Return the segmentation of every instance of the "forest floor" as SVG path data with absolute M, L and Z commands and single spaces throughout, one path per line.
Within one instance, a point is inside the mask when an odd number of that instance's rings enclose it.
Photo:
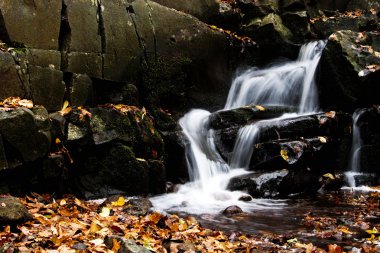
M 115 202 L 107 201 L 101 204 L 89 201 L 82 201 L 70 195 L 60 199 L 55 199 L 49 195 L 33 195 L 20 199 L 34 219 L 20 225 L 2 226 L 0 234 L 0 252 L 305 252 L 309 253 L 316 252 L 341 253 L 346 252 L 380 252 L 380 211 L 379 206 L 380 192 L 362 194 L 343 194 L 335 200 L 348 206 L 346 210 L 326 217 L 306 213 L 302 222 L 304 226 L 308 226 L 314 235 L 322 240 L 335 238 L 334 242 L 320 248 L 307 241 L 279 234 L 249 235 L 236 232 L 227 233 L 202 227 L 194 217 L 180 217 L 176 215 L 163 214 L 152 212 L 140 217 L 129 215 L 124 211 L 128 205 L 128 200 L 120 196 Z M 352 241 L 351 245 L 340 243 L 348 239 Z

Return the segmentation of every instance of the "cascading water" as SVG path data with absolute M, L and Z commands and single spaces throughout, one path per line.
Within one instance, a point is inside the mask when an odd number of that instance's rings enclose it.
M 260 208 L 272 208 L 284 206 L 281 201 L 271 200 L 256 200 L 249 202 L 242 202 L 238 199 L 245 193 L 239 192 L 233 192 L 226 190 L 229 180 L 233 177 L 247 173 L 246 169 L 249 165 L 255 141 L 260 132 L 261 127 L 275 120 L 261 121 L 256 124 L 247 126 L 240 129 L 231 158 L 229 163 L 225 162 L 216 149 L 214 142 L 214 132 L 209 126 L 209 118 L 210 112 L 198 109 L 189 112 L 179 122 L 189 142 L 186 147 L 186 158 L 191 182 L 181 186 L 178 192 L 156 197 L 151 199 L 155 209 L 171 211 L 180 211 L 197 214 L 204 213 L 216 213 L 228 206 L 239 205 L 244 211 Z M 280 64 L 264 69 L 253 68 L 245 72 L 236 78 L 231 87 L 225 107 L 225 110 L 252 104 L 294 106 L 298 107 L 300 113 L 309 113 L 318 110 L 318 101 L 314 77 L 325 43 L 324 41 L 316 41 L 303 46 L 301 49 L 297 60 Z
M 349 162 L 348 171 L 346 174 L 347 182 L 349 185 L 349 187 L 356 187 L 356 182 L 355 177 L 361 175 L 360 154 L 360 150 L 362 146 L 362 141 L 361 137 L 359 124 L 359 120 L 361 116 L 365 111 L 365 109 L 358 109 L 353 115 L 353 120 L 352 141 L 352 145 L 350 153 L 351 158 Z

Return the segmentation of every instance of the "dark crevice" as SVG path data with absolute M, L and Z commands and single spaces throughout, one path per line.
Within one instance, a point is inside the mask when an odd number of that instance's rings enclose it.
M 149 20 L 152 28 L 152 32 L 154 41 L 154 51 L 155 61 L 157 61 L 157 43 L 155 31 L 155 28 L 153 20 L 152 13 L 151 11 L 153 10 L 151 6 L 150 6 L 148 1 L 146 0 L 145 0 L 149 11 Z
M 70 96 L 72 88 L 73 80 L 73 73 L 69 72 L 64 72 L 63 76 L 63 80 L 66 86 L 65 90 L 65 94 L 64 99 L 65 101 L 69 101 L 71 104 L 71 96 Z
M 1 10 L 0 11 L 0 40 L 5 43 L 10 44 L 11 41 L 8 33 L 6 27 L 5 23 Z
M 99 35 L 101 39 L 101 47 L 102 65 L 102 78 L 104 78 L 104 55 L 105 57 L 107 47 L 106 42 L 106 37 L 104 20 L 103 15 L 102 4 L 102 0 L 98 0 L 98 9 L 97 11 L 99 20 L 98 21 L 98 26 L 99 24 L 98 31 Z
M 144 66 L 147 66 L 148 64 L 148 57 L 146 48 L 145 43 L 143 39 L 140 35 L 138 31 L 138 30 L 135 18 L 135 12 L 132 5 L 128 5 L 130 6 L 126 7 L 126 10 L 132 21 L 136 35 L 138 39 L 138 42 L 140 47 L 143 51 L 143 62 Z
M 61 21 L 60 31 L 59 36 L 59 49 L 61 53 L 61 71 L 65 72 L 67 70 L 68 66 L 68 56 L 70 52 L 71 36 L 71 28 L 69 23 L 67 5 L 66 5 L 64 0 L 62 0 Z

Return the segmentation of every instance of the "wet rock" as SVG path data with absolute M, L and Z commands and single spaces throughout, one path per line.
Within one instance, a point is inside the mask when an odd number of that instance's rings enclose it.
M 288 118 L 259 123 L 260 131 L 260 135 L 256 137 L 256 143 L 267 142 L 271 140 L 286 139 L 293 139 L 306 138 L 318 136 L 325 136 L 329 137 L 332 136 L 338 138 L 344 135 L 344 130 L 348 125 L 351 120 L 347 114 L 331 112 L 332 113 L 326 113 L 310 115 L 300 116 L 292 118 Z M 224 157 L 229 158 L 234 146 L 240 127 L 238 126 L 233 126 L 222 129 L 216 130 L 214 135 L 216 147 Z
M 285 0 L 283 1 L 282 1 L 280 6 L 282 11 L 298 11 L 305 10 L 306 7 L 305 2 L 304 0 Z
M 30 110 L 33 112 L 36 125 L 39 130 L 48 131 L 50 130 L 51 126 L 50 121 L 49 114 L 45 107 L 37 105 L 36 105 Z
M 227 189 L 234 191 L 238 190 L 245 191 L 254 197 L 277 197 L 279 194 L 279 186 L 282 180 L 289 174 L 289 170 L 280 170 L 282 171 L 277 171 L 270 173 L 254 173 L 237 177 L 231 179 L 227 187 Z
M 148 160 L 149 174 L 149 191 L 154 194 L 161 194 L 166 192 L 166 170 L 164 162 L 157 160 Z
M 27 59 L 29 64 L 35 66 L 44 67 L 42 68 L 47 68 L 51 67 L 58 70 L 61 68 L 61 54 L 62 53 L 57 50 L 34 49 L 33 49 L 27 49 L 26 55 L 25 56 Z
M 249 195 L 244 195 L 240 197 L 239 200 L 239 201 L 248 202 L 253 200 L 253 198 Z
M 116 1 L 103 1 L 101 5 L 105 8 L 101 10 L 102 24 L 104 28 L 103 32 L 102 39 L 107 46 L 104 49 L 104 60 L 103 75 L 106 80 L 121 81 L 132 81 L 138 74 L 140 66 L 144 53 L 144 46 L 140 44 L 144 40 L 138 36 L 142 33 L 136 28 L 138 24 L 134 17 L 140 15 L 133 8 L 129 9 L 130 4 L 125 3 L 125 1 L 118 0 Z M 146 6 L 146 20 L 141 20 L 147 27 L 152 27 L 151 21 L 148 15 L 150 12 Z M 150 44 L 152 41 L 144 41 L 144 44 Z M 151 28 L 149 32 L 154 33 L 152 28 Z
M 144 76 L 142 90 L 146 95 L 148 102 L 154 104 L 158 102 L 169 103 L 170 107 L 178 111 L 183 109 L 177 105 L 189 106 L 189 103 L 210 108 L 222 104 L 229 86 L 229 74 L 226 53 L 226 36 L 219 31 L 210 28 L 205 24 L 190 16 L 173 10 L 153 2 L 148 2 L 137 0 L 130 5 L 130 9 L 134 12 L 133 19 L 136 25 L 136 29 L 141 39 L 146 42 L 144 50 L 146 56 L 144 60 L 148 63 L 147 68 L 142 71 L 149 76 Z M 177 91 L 174 95 L 172 89 Z M 152 20 L 152 25 L 147 21 Z M 181 79 L 185 82 L 177 82 Z M 169 91 L 167 95 L 164 91 Z M 174 52 L 181 52 L 180 54 Z
M 238 8 L 239 7 L 246 17 L 244 18 L 251 18 L 262 17 L 267 15 L 271 13 L 275 13 L 278 12 L 279 7 L 278 5 L 278 1 L 276 0 L 266 0 L 262 1 L 246 0 L 241 0 L 237 1 L 237 3 Z
M 254 40 L 259 42 L 264 45 L 267 42 L 273 44 L 283 44 L 288 42 L 293 36 L 291 31 L 287 27 L 283 25 L 281 17 L 276 14 L 271 13 L 266 16 L 262 18 L 256 18 L 249 21 L 243 24 L 242 28 L 244 32 L 251 36 Z
M 296 170 L 280 170 L 268 173 L 266 172 L 257 172 L 233 178 L 230 181 L 227 188 L 230 190 L 234 190 L 245 191 L 254 197 L 276 198 L 287 197 L 296 194 L 315 194 L 320 188 L 322 184 L 319 180 L 320 176 L 318 172 L 308 168 L 304 168 Z
M 355 10 L 359 9 L 363 10 L 367 10 L 371 9 L 380 10 L 380 1 L 378 0 L 351 0 L 347 6 L 347 10 Z
M 50 145 L 50 141 L 47 136 L 40 132 L 38 130 L 33 114 L 30 110 L 22 108 L 16 108 L 8 111 L 0 110 L 0 132 L 3 138 L 14 150 L 19 157 L 22 161 L 27 162 L 33 161 L 46 155 L 49 149 Z
M 63 74 L 61 71 L 50 68 L 44 68 L 36 66 L 29 66 L 30 83 L 32 87 L 32 92 L 33 102 L 38 105 L 42 105 L 49 111 L 59 111 L 62 107 L 65 90 L 65 85 L 63 81 Z
M 22 43 L 29 47 L 34 48 L 50 50 L 58 50 L 59 43 L 58 40 L 60 30 L 62 2 L 58 1 L 55 1 L 48 4 L 43 0 L 37 0 L 33 1 L 21 1 L 17 2 L 11 1 L 0 1 L 0 8 L 5 27 L 5 31 L 7 31 L 10 41 Z M 45 27 L 44 32 L 41 33 L 41 27 Z M 22 12 L 22 18 L 19 17 Z
M 177 0 L 153 0 L 153 1 L 165 6 L 191 15 L 205 22 L 209 22 L 218 15 L 219 5 L 218 1 L 214 0 L 191 0 L 187 1 Z
M 380 92 L 378 84 L 380 72 L 377 66 L 380 65 L 380 58 L 378 54 L 379 49 L 376 45 L 379 35 L 373 32 L 368 32 L 358 33 L 351 31 L 340 31 L 331 35 L 322 56 L 320 66 L 321 71 L 320 90 L 320 99 L 323 107 L 334 108 L 343 108 L 347 110 L 352 110 L 357 107 L 380 103 L 379 96 L 375 95 Z
M 189 177 L 187 168 L 186 163 L 187 165 L 185 154 L 185 145 L 189 144 L 184 135 L 181 131 L 169 131 L 167 132 L 162 132 L 163 139 L 165 144 L 165 151 L 167 155 L 166 162 L 166 174 L 167 180 L 172 182 L 176 184 L 177 183 L 183 183 L 188 181 Z
M 65 135 L 66 118 L 62 116 L 59 112 L 57 112 L 49 114 L 49 116 L 51 123 L 51 131 L 52 135 L 63 140 Z
M 82 74 L 86 74 L 91 77 L 100 78 L 102 78 L 103 74 L 102 67 L 102 58 L 100 54 L 96 53 L 71 52 L 67 54 L 67 68 L 64 69 L 68 72 L 70 72 Z
M 329 144 L 331 140 L 325 137 L 317 137 L 313 139 L 289 140 L 282 140 L 274 141 L 263 143 L 256 144 L 254 148 L 250 165 L 250 168 L 255 169 L 262 168 L 269 168 L 271 169 L 285 167 L 288 165 L 295 165 L 301 163 L 305 161 L 310 164 L 313 160 L 313 156 L 318 156 L 318 154 L 324 146 Z M 324 157 L 326 163 L 328 163 L 327 154 L 323 155 L 319 155 Z
M 209 119 L 210 121 L 210 127 L 214 129 L 219 129 L 229 127 L 245 125 L 249 122 L 265 119 L 275 118 L 280 116 L 286 113 L 296 112 L 296 108 L 292 107 L 276 106 L 265 106 L 265 107 L 258 105 L 250 105 L 234 109 L 218 111 L 212 114 Z
M 70 30 L 61 30 L 61 38 L 65 40 L 65 36 L 70 36 L 69 47 L 71 52 L 96 53 L 101 53 L 101 37 L 99 31 L 99 21 L 97 17 L 98 13 L 98 4 L 93 1 L 63 0 L 64 13 L 63 13 L 65 20 L 69 26 Z
M 17 198 L 9 196 L 3 196 L 1 197 L 0 198 L 0 224 L 2 225 L 19 224 L 27 221 L 32 219 L 32 215 L 30 214 L 29 213 L 27 209 Z
M 107 146 L 100 147 L 95 150 L 91 150 L 89 154 L 85 154 L 85 159 L 82 159 L 82 164 L 78 167 L 83 167 L 80 172 L 78 187 L 80 187 L 82 192 L 86 191 L 94 194 L 94 196 L 103 197 L 104 192 L 99 191 L 102 187 L 106 187 L 119 190 L 131 195 L 134 194 L 147 194 L 149 191 L 149 168 L 146 162 L 137 160 L 133 150 L 128 146 L 118 143 Z
M 380 145 L 367 145 L 360 148 L 360 159 L 361 171 L 364 172 L 375 173 L 379 173 L 380 155 Z
M 311 22 L 311 30 L 321 38 L 328 38 L 332 34 L 338 31 L 349 30 L 354 32 L 374 30 L 378 29 L 377 21 L 378 19 L 376 16 L 370 13 L 365 13 L 358 16 L 353 17 L 348 15 L 337 14 L 330 17 L 319 17 Z
M 304 43 L 310 36 L 311 35 L 310 31 L 309 18 L 306 11 L 294 11 L 292 12 L 286 12 L 281 15 L 282 21 L 283 19 L 283 24 L 287 27 L 292 31 L 293 35 L 292 41 L 296 43 Z
M 1 78 L 0 89 L 0 98 L 4 99 L 12 96 L 17 97 L 23 97 L 25 93 L 23 89 L 23 85 L 20 81 L 17 70 L 18 66 L 16 65 L 14 60 L 11 54 L 4 52 L 0 51 L 0 74 Z
M 104 240 L 104 242 L 109 249 L 112 249 L 113 247 L 114 240 L 116 240 L 119 244 L 120 242 L 121 249 L 119 249 L 119 252 L 122 253 L 149 253 L 150 251 L 142 246 L 138 245 L 135 241 L 119 236 L 112 235 L 110 236 L 106 236 Z
M 88 110 L 92 115 L 89 122 L 93 140 L 96 145 L 106 144 L 114 140 L 120 140 L 132 146 L 137 154 L 144 158 L 151 158 L 156 159 L 162 156 L 163 142 L 161 137 L 155 128 L 152 121 L 148 115 L 144 115 L 143 111 L 136 108 L 126 112 L 125 114 L 111 108 L 92 108 Z
M 74 73 L 71 88 L 71 95 L 70 93 L 71 100 L 71 104 L 74 106 L 82 106 L 90 104 L 93 100 L 93 88 L 92 81 L 87 75 L 75 74 Z
M 149 211 L 152 206 L 153 206 L 149 199 L 145 198 L 138 198 L 136 199 L 129 199 L 127 203 L 127 207 L 124 208 L 123 211 L 124 212 L 129 215 L 138 216 L 145 216 Z
M 222 212 L 223 214 L 228 216 L 233 215 L 235 215 L 243 213 L 243 211 L 240 207 L 236 206 L 230 206 L 228 207 Z
M 8 168 L 9 167 L 5 151 L 5 149 L 1 135 L 0 136 L 0 171 Z

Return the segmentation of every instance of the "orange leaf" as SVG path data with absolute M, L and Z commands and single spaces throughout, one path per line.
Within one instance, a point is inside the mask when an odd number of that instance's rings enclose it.
M 112 251 L 115 252 L 119 252 L 120 248 L 121 250 L 121 245 L 119 241 L 115 239 L 113 239 L 113 244 Z

